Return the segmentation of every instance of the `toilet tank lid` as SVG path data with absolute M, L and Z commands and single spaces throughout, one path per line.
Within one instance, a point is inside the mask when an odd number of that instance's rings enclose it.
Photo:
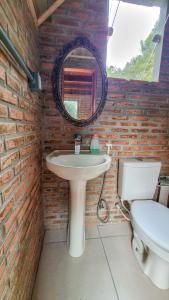
M 125 166 L 129 166 L 134 168 L 137 167 L 137 168 L 139 167 L 143 168 L 144 167 L 161 167 L 161 162 L 159 161 L 157 161 L 150 159 L 143 158 L 145 159 L 134 158 L 136 159 L 124 159 L 120 160 L 120 164 L 122 164 L 125 168 Z

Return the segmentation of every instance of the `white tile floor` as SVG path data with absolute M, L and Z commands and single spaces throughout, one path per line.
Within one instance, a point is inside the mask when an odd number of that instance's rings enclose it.
M 84 255 L 79 258 L 74 258 L 70 257 L 67 251 L 66 241 L 66 235 L 64 230 L 50 230 L 46 232 L 42 254 L 32 300 L 144 300 L 169 300 L 169 290 L 163 291 L 155 287 L 147 277 L 140 270 L 131 249 L 131 231 L 128 224 L 121 224 L 119 225 L 105 225 L 94 228 L 86 229 L 86 247 Z

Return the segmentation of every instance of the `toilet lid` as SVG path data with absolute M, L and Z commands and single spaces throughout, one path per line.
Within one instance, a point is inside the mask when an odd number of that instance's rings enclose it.
M 169 209 L 166 207 L 152 200 L 148 200 L 142 201 L 143 200 L 139 200 L 132 202 L 131 209 L 131 214 L 134 221 L 146 235 L 162 248 L 169 251 Z

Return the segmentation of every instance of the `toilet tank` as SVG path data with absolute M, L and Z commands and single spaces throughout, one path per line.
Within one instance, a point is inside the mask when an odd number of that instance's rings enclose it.
M 123 159 L 125 160 L 120 160 L 119 166 L 118 187 L 118 194 L 123 202 L 123 200 L 125 200 L 132 201 L 130 200 L 141 199 L 153 199 L 157 184 L 161 166 L 161 162 L 145 159 L 139 160 L 141 159 Z

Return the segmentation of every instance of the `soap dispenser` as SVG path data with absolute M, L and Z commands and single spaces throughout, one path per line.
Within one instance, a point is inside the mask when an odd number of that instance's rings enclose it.
M 99 139 L 97 134 L 94 134 L 92 137 L 90 147 L 90 152 L 93 154 L 99 154 L 100 150 Z

